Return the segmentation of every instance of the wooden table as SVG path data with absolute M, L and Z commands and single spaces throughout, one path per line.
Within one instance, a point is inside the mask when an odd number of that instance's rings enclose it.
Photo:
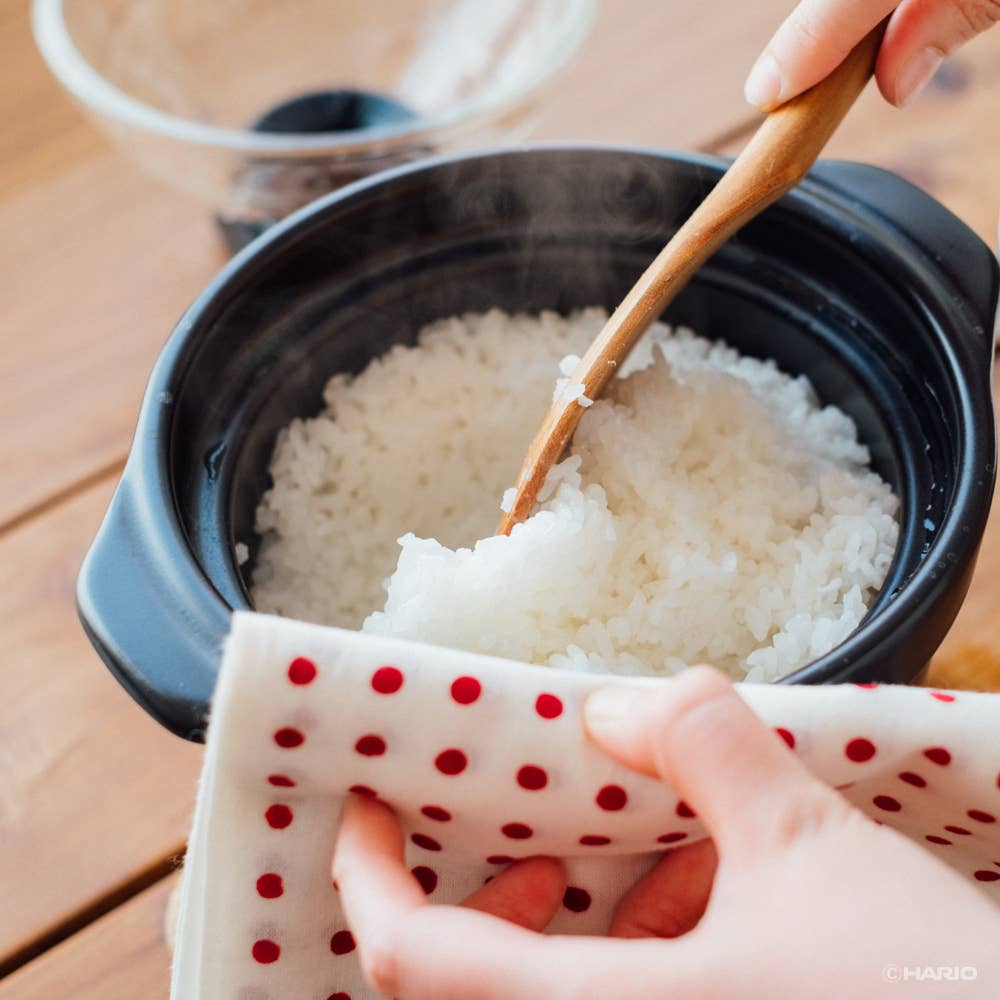
M 51 79 L 31 44 L 26 0 L 0 0 L 0 288 L 0 426 L 4 427 L 0 495 L 0 628 L 5 658 L 0 680 L 0 836 L 0 976 L 0 1000 L 163 998 L 168 993 L 168 956 L 162 933 L 164 908 L 189 823 L 201 751 L 166 734 L 137 709 L 104 669 L 76 622 L 73 595 L 75 574 L 122 467 L 147 373 L 173 321 L 225 258 L 205 209 L 140 174 L 108 146 Z M 608 2 L 581 56 L 551 89 L 535 133 L 540 138 L 578 138 L 718 151 L 736 150 L 757 122 L 740 97 L 743 76 L 790 0 L 715 0 L 711 18 L 696 20 L 690 5 L 647 0 Z M 948 63 L 936 86 L 908 113 L 895 112 L 869 92 L 833 142 L 832 154 L 876 162 L 897 170 L 933 192 L 994 245 L 1000 201 L 1000 28 Z M 994 624 L 997 609 L 993 589 L 1000 574 L 1000 516 L 988 532 L 973 592 L 935 665 L 937 683 L 1000 685 L 1000 644 Z

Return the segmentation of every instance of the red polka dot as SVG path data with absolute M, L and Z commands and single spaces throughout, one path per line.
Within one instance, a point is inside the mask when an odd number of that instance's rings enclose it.
M 589 909 L 592 901 L 589 893 L 585 890 L 579 887 L 569 886 L 565 891 L 563 899 L 563 905 L 572 912 L 577 913 L 582 913 Z
M 943 828 L 947 831 L 960 836 L 971 836 L 971 831 L 963 827 L 955 825 L 947 825 Z
M 265 815 L 266 820 L 271 827 L 277 829 L 283 829 L 289 826 L 293 820 L 293 812 L 287 805 L 281 804 L 275 804 L 267 808 Z
M 976 809 L 971 809 L 966 812 L 968 817 L 980 823 L 991 824 L 996 822 L 996 818 L 994 815 L 987 812 Z
M 438 882 L 438 875 L 431 868 L 424 866 L 417 866 L 410 871 L 417 880 L 426 895 L 430 895 L 436 889 Z
M 503 835 L 511 839 L 518 840 L 524 840 L 533 837 L 533 831 L 531 827 L 525 824 L 517 822 L 508 823 L 501 827 L 501 831 Z
M 308 685 L 317 677 L 317 669 L 313 661 L 304 657 L 298 657 L 292 661 L 288 668 L 288 677 L 291 682 L 296 685 Z
M 268 776 L 268 781 L 272 786 L 281 787 L 295 787 L 296 783 L 294 780 L 287 776 L 282 774 L 273 774 Z
M 929 760 L 937 765 L 944 766 L 950 764 L 952 758 L 950 752 L 946 749 L 942 747 L 934 747 L 923 750 L 923 755 Z
M 878 688 L 878 683 L 874 682 L 865 682 L 861 683 L 856 683 L 856 687 L 863 689 L 869 690 Z
M 595 798 L 597 805 L 602 809 L 606 811 L 618 811 L 622 809 L 626 806 L 628 800 L 626 791 L 618 785 L 609 784 L 600 789 Z
M 355 745 L 356 752 L 364 756 L 382 756 L 386 751 L 386 744 L 383 738 L 377 735 L 369 734 L 358 739 Z
M 517 773 L 517 782 L 524 789 L 533 791 L 543 789 L 547 785 L 548 779 L 545 770 L 539 767 L 532 765 L 526 765 L 521 767 Z
M 255 961 L 261 964 L 271 964 L 275 962 L 279 959 L 281 950 L 279 945 L 274 941 L 267 939 L 261 939 L 254 942 L 252 949 L 252 955 Z
M 579 838 L 579 843 L 584 846 L 606 846 L 612 842 L 610 837 L 599 835 L 584 835 Z
M 935 691 L 930 693 L 932 697 L 942 702 L 949 703 L 955 701 L 955 696 L 945 692 Z
M 376 670 L 372 676 L 371 681 L 372 688 L 378 693 L 386 695 L 395 693 L 400 689 L 403 683 L 403 674 L 399 669 L 393 666 L 383 666 Z
M 304 743 L 305 739 L 304 735 L 297 729 L 290 727 L 286 727 L 277 730 L 274 734 L 273 738 L 275 743 L 280 747 L 288 749 L 297 747 Z
M 475 678 L 470 676 L 463 676 L 456 679 L 451 686 L 451 695 L 454 701 L 462 705 L 472 704 L 480 697 L 482 689 L 481 683 Z
M 898 778 L 903 781 L 915 787 L 921 788 L 926 787 L 927 782 L 923 777 L 913 772 L 904 771 L 904 772 L 899 773 Z
M 410 837 L 412 844 L 429 851 L 438 852 L 442 850 L 441 844 L 433 838 L 427 835 L 415 831 Z
M 356 784 L 349 787 L 349 792 L 368 798 L 377 798 L 377 792 L 368 786 Z
M 661 835 L 657 838 L 657 842 L 663 844 L 669 844 L 681 841 L 687 838 L 688 834 L 685 832 L 673 832 Z
M 421 808 L 421 812 L 425 817 L 438 822 L 446 822 L 450 821 L 452 817 L 450 812 L 439 806 L 433 805 L 426 805 Z
M 931 843 L 943 846 L 948 846 L 952 845 L 952 841 L 937 835 L 926 835 L 925 839 Z
M 984 882 L 992 882 L 1000 880 L 1000 873 L 989 870 L 978 870 L 974 872 L 974 877 L 978 880 Z
M 846 757 L 853 762 L 861 763 L 869 760 L 876 755 L 876 749 L 873 743 L 867 739 L 863 738 L 856 738 L 849 741 L 846 745 L 844 751 Z
M 269 899 L 273 899 L 282 896 L 283 892 L 283 881 L 280 875 L 272 873 L 266 873 L 258 878 L 256 882 L 256 888 L 258 893 L 262 898 Z
M 330 940 L 330 950 L 336 955 L 342 955 L 347 954 L 355 950 L 356 944 L 351 932 L 347 930 L 343 930 L 335 933 Z
M 775 731 L 784 741 L 790 749 L 794 749 L 796 744 L 795 736 L 787 729 L 782 727 L 777 727 Z
M 678 802 L 676 809 L 676 814 L 680 817 L 690 819 L 696 818 L 696 814 L 685 801 L 682 800 Z
M 467 759 L 465 754 L 460 750 L 452 748 L 443 751 L 438 755 L 435 761 L 436 768 L 442 773 L 451 776 L 456 775 L 464 771 L 467 765 Z
M 894 812 L 900 811 L 902 807 L 898 800 L 892 797 L 885 795 L 877 795 L 871 800 L 876 807 L 885 811 Z
M 563 703 L 558 697 L 550 693 L 542 693 L 537 698 L 535 704 L 535 709 L 538 715 L 545 719 L 553 719 L 559 717 L 563 711 Z
M 515 859 L 512 857 L 504 855 L 491 855 L 486 858 L 486 863 L 497 865 L 503 865 L 512 863 Z

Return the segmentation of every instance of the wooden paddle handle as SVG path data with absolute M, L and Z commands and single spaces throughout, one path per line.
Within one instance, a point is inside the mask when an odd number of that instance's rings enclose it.
M 571 383 L 583 385 L 583 394 L 592 401 L 599 397 L 639 339 L 708 258 L 740 228 L 797 184 L 805 175 L 871 77 L 884 30 L 884 22 L 865 37 L 830 75 L 807 91 L 771 112 L 723 177 L 646 270 L 609 319 L 572 374 Z M 497 533 L 506 534 L 529 515 L 549 469 L 559 460 L 585 409 L 575 399 L 559 398 L 553 404 L 532 443 L 515 485 L 517 493 L 513 506 L 501 520 Z

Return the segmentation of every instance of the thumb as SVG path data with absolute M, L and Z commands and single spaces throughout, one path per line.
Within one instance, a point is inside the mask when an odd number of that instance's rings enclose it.
M 608 754 L 635 770 L 664 779 L 697 814 L 716 843 L 721 857 L 747 856 L 785 847 L 802 832 L 846 815 L 851 809 L 843 799 L 813 776 L 789 749 L 785 742 L 752 713 L 723 674 L 706 667 L 695 667 L 655 687 L 618 685 L 598 689 L 584 703 L 584 720 L 589 735 Z
M 856 45 L 897 6 L 898 0 L 802 0 L 779 28 L 753 67 L 745 85 L 745 95 L 748 102 L 763 111 L 769 111 L 816 84 L 830 74 Z
M 898 106 L 906 105 L 920 92 L 933 75 L 944 57 L 1000 20 L 1000 4 L 994 0 L 904 0 L 890 21 L 876 67 L 876 77 L 880 90 L 886 99 Z

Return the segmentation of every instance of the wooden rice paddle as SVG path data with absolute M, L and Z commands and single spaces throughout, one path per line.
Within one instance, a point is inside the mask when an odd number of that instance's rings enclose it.
M 772 111 L 712 191 L 675 234 L 623 300 L 573 372 L 571 384 L 581 384 L 586 398 L 597 400 L 639 339 L 701 266 L 730 237 L 802 179 L 871 77 L 884 29 L 884 22 L 866 36 L 830 75 L 810 89 Z M 549 469 L 560 459 L 585 409 L 576 399 L 559 398 L 551 407 L 522 464 L 513 506 L 500 522 L 498 534 L 507 534 L 529 515 Z

